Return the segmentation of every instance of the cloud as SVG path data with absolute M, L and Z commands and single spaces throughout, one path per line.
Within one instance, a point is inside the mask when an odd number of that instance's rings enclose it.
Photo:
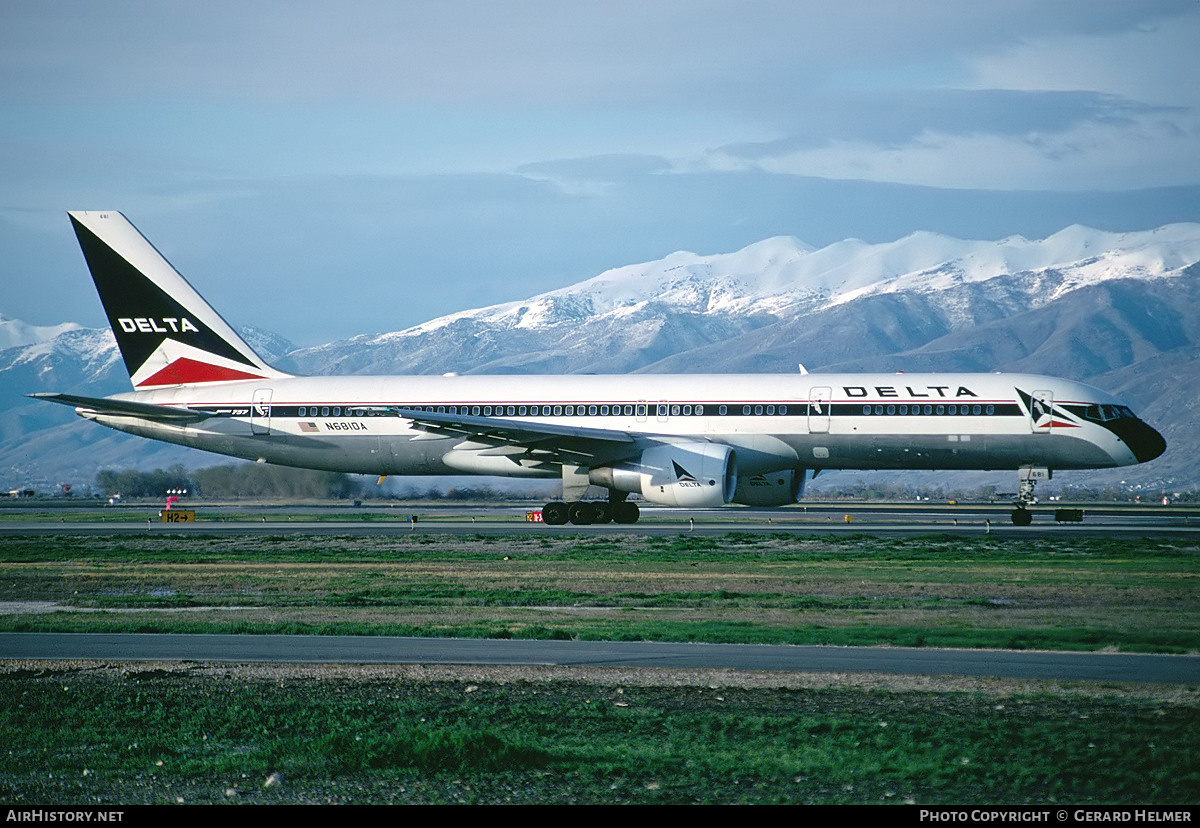
M 1200 37 L 1200 11 L 1193 3 L 1185 14 L 1147 20 L 1127 29 L 1094 33 L 1067 33 L 1023 39 L 1010 47 L 979 55 L 970 60 L 972 86 L 978 88 L 1004 88 L 1016 90 L 1089 90 L 1148 104 L 1192 109 L 1200 105 L 1200 62 L 1194 59 L 1194 45 Z
M 786 135 L 767 142 L 734 144 L 719 148 L 720 152 L 747 159 L 770 156 L 806 148 L 817 148 L 831 141 L 862 141 L 896 147 L 930 132 L 966 135 L 984 133 L 1017 137 L 1032 132 L 1060 132 L 1091 122 L 1130 122 L 1147 114 L 1168 112 L 1164 107 L 1153 107 L 1092 92 L 1040 92 L 1001 90 L 930 89 L 912 90 L 899 97 L 893 92 L 849 93 L 838 96 L 816 95 L 797 108 Z
M 80 261 L 61 212 L 77 208 L 120 208 L 156 241 L 179 250 L 182 263 L 240 311 L 303 342 L 344 332 L 395 329 L 447 311 L 525 296 L 679 249 L 721 253 L 778 233 L 820 244 L 853 235 L 884 242 L 919 228 L 992 239 L 1015 232 L 1042 236 L 1076 221 L 1122 230 L 1196 218 L 1195 188 L 1147 189 L 1200 182 L 1200 63 L 1193 56 L 1200 20 L 1195 0 L 1004 2 L 833 0 L 617 0 L 603 4 L 549 0 L 413 2 L 284 0 L 123 0 L 8 0 L 0 6 L 0 237 L 0 312 L 19 315 L 55 302 L 95 303 L 78 285 Z M 258 307 L 239 307 L 246 280 L 277 286 Z M 353 321 L 324 311 L 339 290 L 358 303 Z M 62 322 L 44 310 L 30 321 Z
M 1058 128 L 1041 128 L 945 131 L 927 128 L 900 141 L 878 142 L 862 138 L 832 139 L 820 142 L 786 139 L 769 144 L 726 148 L 713 153 L 709 160 L 714 169 L 756 168 L 770 173 L 844 179 L 856 179 L 958 189 L 1019 190 L 1113 190 L 1200 184 L 1200 165 L 1197 161 L 1197 127 L 1191 120 L 1163 110 L 1070 123 Z
M 652 104 L 713 107 L 776 106 L 792 89 L 958 85 L 986 74 L 992 64 L 1002 74 L 1004 56 L 1021 57 L 1020 44 L 1077 38 L 1082 52 L 1103 37 L 1119 40 L 1136 27 L 1152 27 L 1174 12 L 1195 12 L 1194 4 L 1177 0 L 1120 4 L 1073 0 L 1012 0 L 999 4 L 964 4 L 955 0 L 917 0 L 898 5 L 848 0 L 799 4 L 782 0 L 751 0 L 737 4 L 716 0 L 618 0 L 602 4 L 540 0 L 497 3 L 486 0 L 429 3 L 293 0 L 183 2 L 179 0 L 134 0 L 103 5 L 85 0 L 8 0 L 0 29 L 0 91 L 11 96 L 143 97 L 160 95 L 259 101 L 362 101 L 465 103 L 491 102 L 507 105 Z M 1175 55 L 1187 42 L 1168 43 Z
M 983 112 L 975 121 L 966 106 L 962 114 L 889 120 L 881 117 L 870 123 L 817 132 L 803 129 L 781 135 L 769 141 L 740 143 L 718 147 L 686 165 L 686 169 L 754 169 L 776 174 L 879 181 L 961 189 L 1068 190 L 1112 190 L 1200 183 L 1200 123 L 1192 111 L 1163 107 L 1150 107 L 1083 93 L 1028 93 L 1028 97 L 1065 101 L 1065 106 L 1044 113 L 1039 104 Z
M 1117 18 L 1107 26 L 1083 17 L 1072 18 L 1074 30 L 1051 25 L 1018 40 L 1002 38 L 960 55 L 960 76 L 950 85 L 890 89 L 848 88 L 835 95 L 823 90 L 807 90 L 808 97 L 776 116 L 777 134 L 769 141 L 728 144 L 709 153 L 708 162 L 716 169 L 755 168 L 774 173 L 895 182 L 954 188 L 1019 189 L 1123 189 L 1200 183 L 1200 66 L 1188 47 L 1200 36 L 1200 10 L 1195 5 L 1151 8 L 1143 18 Z

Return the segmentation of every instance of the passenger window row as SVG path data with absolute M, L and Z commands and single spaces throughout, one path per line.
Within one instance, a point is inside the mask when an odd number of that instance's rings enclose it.
M 351 417 L 393 415 L 406 411 L 426 412 L 446 414 L 464 414 L 474 416 L 631 416 L 646 417 L 650 413 L 648 404 L 610 404 L 498 405 L 431 405 L 389 406 L 385 409 L 375 407 L 341 406 L 301 406 L 296 409 L 296 416 L 331 417 L 347 416 Z M 701 404 L 658 404 L 656 410 L 658 416 L 702 416 L 707 412 L 712 413 L 714 407 Z M 787 405 L 745 405 L 741 407 L 741 414 L 767 414 L 787 414 Z M 286 416 L 288 407 L 274 406 L 273 411 L 278 416 Z M 720 416 L 730 413 L 731 406 L 721 405 L 719 411 Z
M 975 416 L 982 415 L 992 416 L 996 413 L 995 405 L 941 404 L 934 405 L 926 404 L 922 405 L 862 405 L 862 415 L 867 416 L 897 416 L 929 415 L 940 416 L 971 415 Z
M 802 402 L 789 404 L 748 403 L 706 404 L 587 404 L 479 405 L 345 406 L 300 406 L 294 409 L 297 417 L 343 417 L 402 416 L 405 411 L 490 417 L 631 416 L 644 418 L 653 414 L 660 418 L 667 417 L 716 415 L 721 416 L 807 416 L 809 405 Z M 991 416 L 999 413 L 993 404 L 964 404 L 882 404 L 855 406 L 844 404 L 825 405 L 825 411 L 813 410 L 815 414 L 853 415 L 860 412 L 864 416 L 954 416 L 958 415 Z M 1117 415 L 1110 406 L 1097 412 L 1094 405 L 1089 409 L 1090 419 L 1127 415 L 1124 409 Z M 287 416 L 290 412 L 288 406 L 271 406 L 274 416 Z

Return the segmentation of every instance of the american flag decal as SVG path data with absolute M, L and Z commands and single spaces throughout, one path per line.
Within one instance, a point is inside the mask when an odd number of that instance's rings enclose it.
M 318 432 L 318 425 L 314 422 L 300 422 L 299 425 L 300 431 L 306 433 L 313 433 Z

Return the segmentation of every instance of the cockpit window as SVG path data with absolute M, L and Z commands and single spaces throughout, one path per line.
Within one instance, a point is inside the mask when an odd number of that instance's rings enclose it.
M 1086 406 L 1083 413 L 1084 417 L 1095 422 L 1107 422 L 1118 419 L 1135 418 L 1134 413 L 1128 407 L 1119 405 L 1098 404 Z

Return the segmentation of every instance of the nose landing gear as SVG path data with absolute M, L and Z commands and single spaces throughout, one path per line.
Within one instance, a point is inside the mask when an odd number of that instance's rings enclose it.
M 1037 502 L 1034 492 L 1037 480 L 1051 480 L 1052 472 L 1048 468 L 1028 467 L 1023 467 L 1018 470 L 1018 489 L 1015 506 L 1011 516 L 1012 523 L 1017 526 L 1029 526 L 1032 521 L 1032 514 L 1028 506 Z

